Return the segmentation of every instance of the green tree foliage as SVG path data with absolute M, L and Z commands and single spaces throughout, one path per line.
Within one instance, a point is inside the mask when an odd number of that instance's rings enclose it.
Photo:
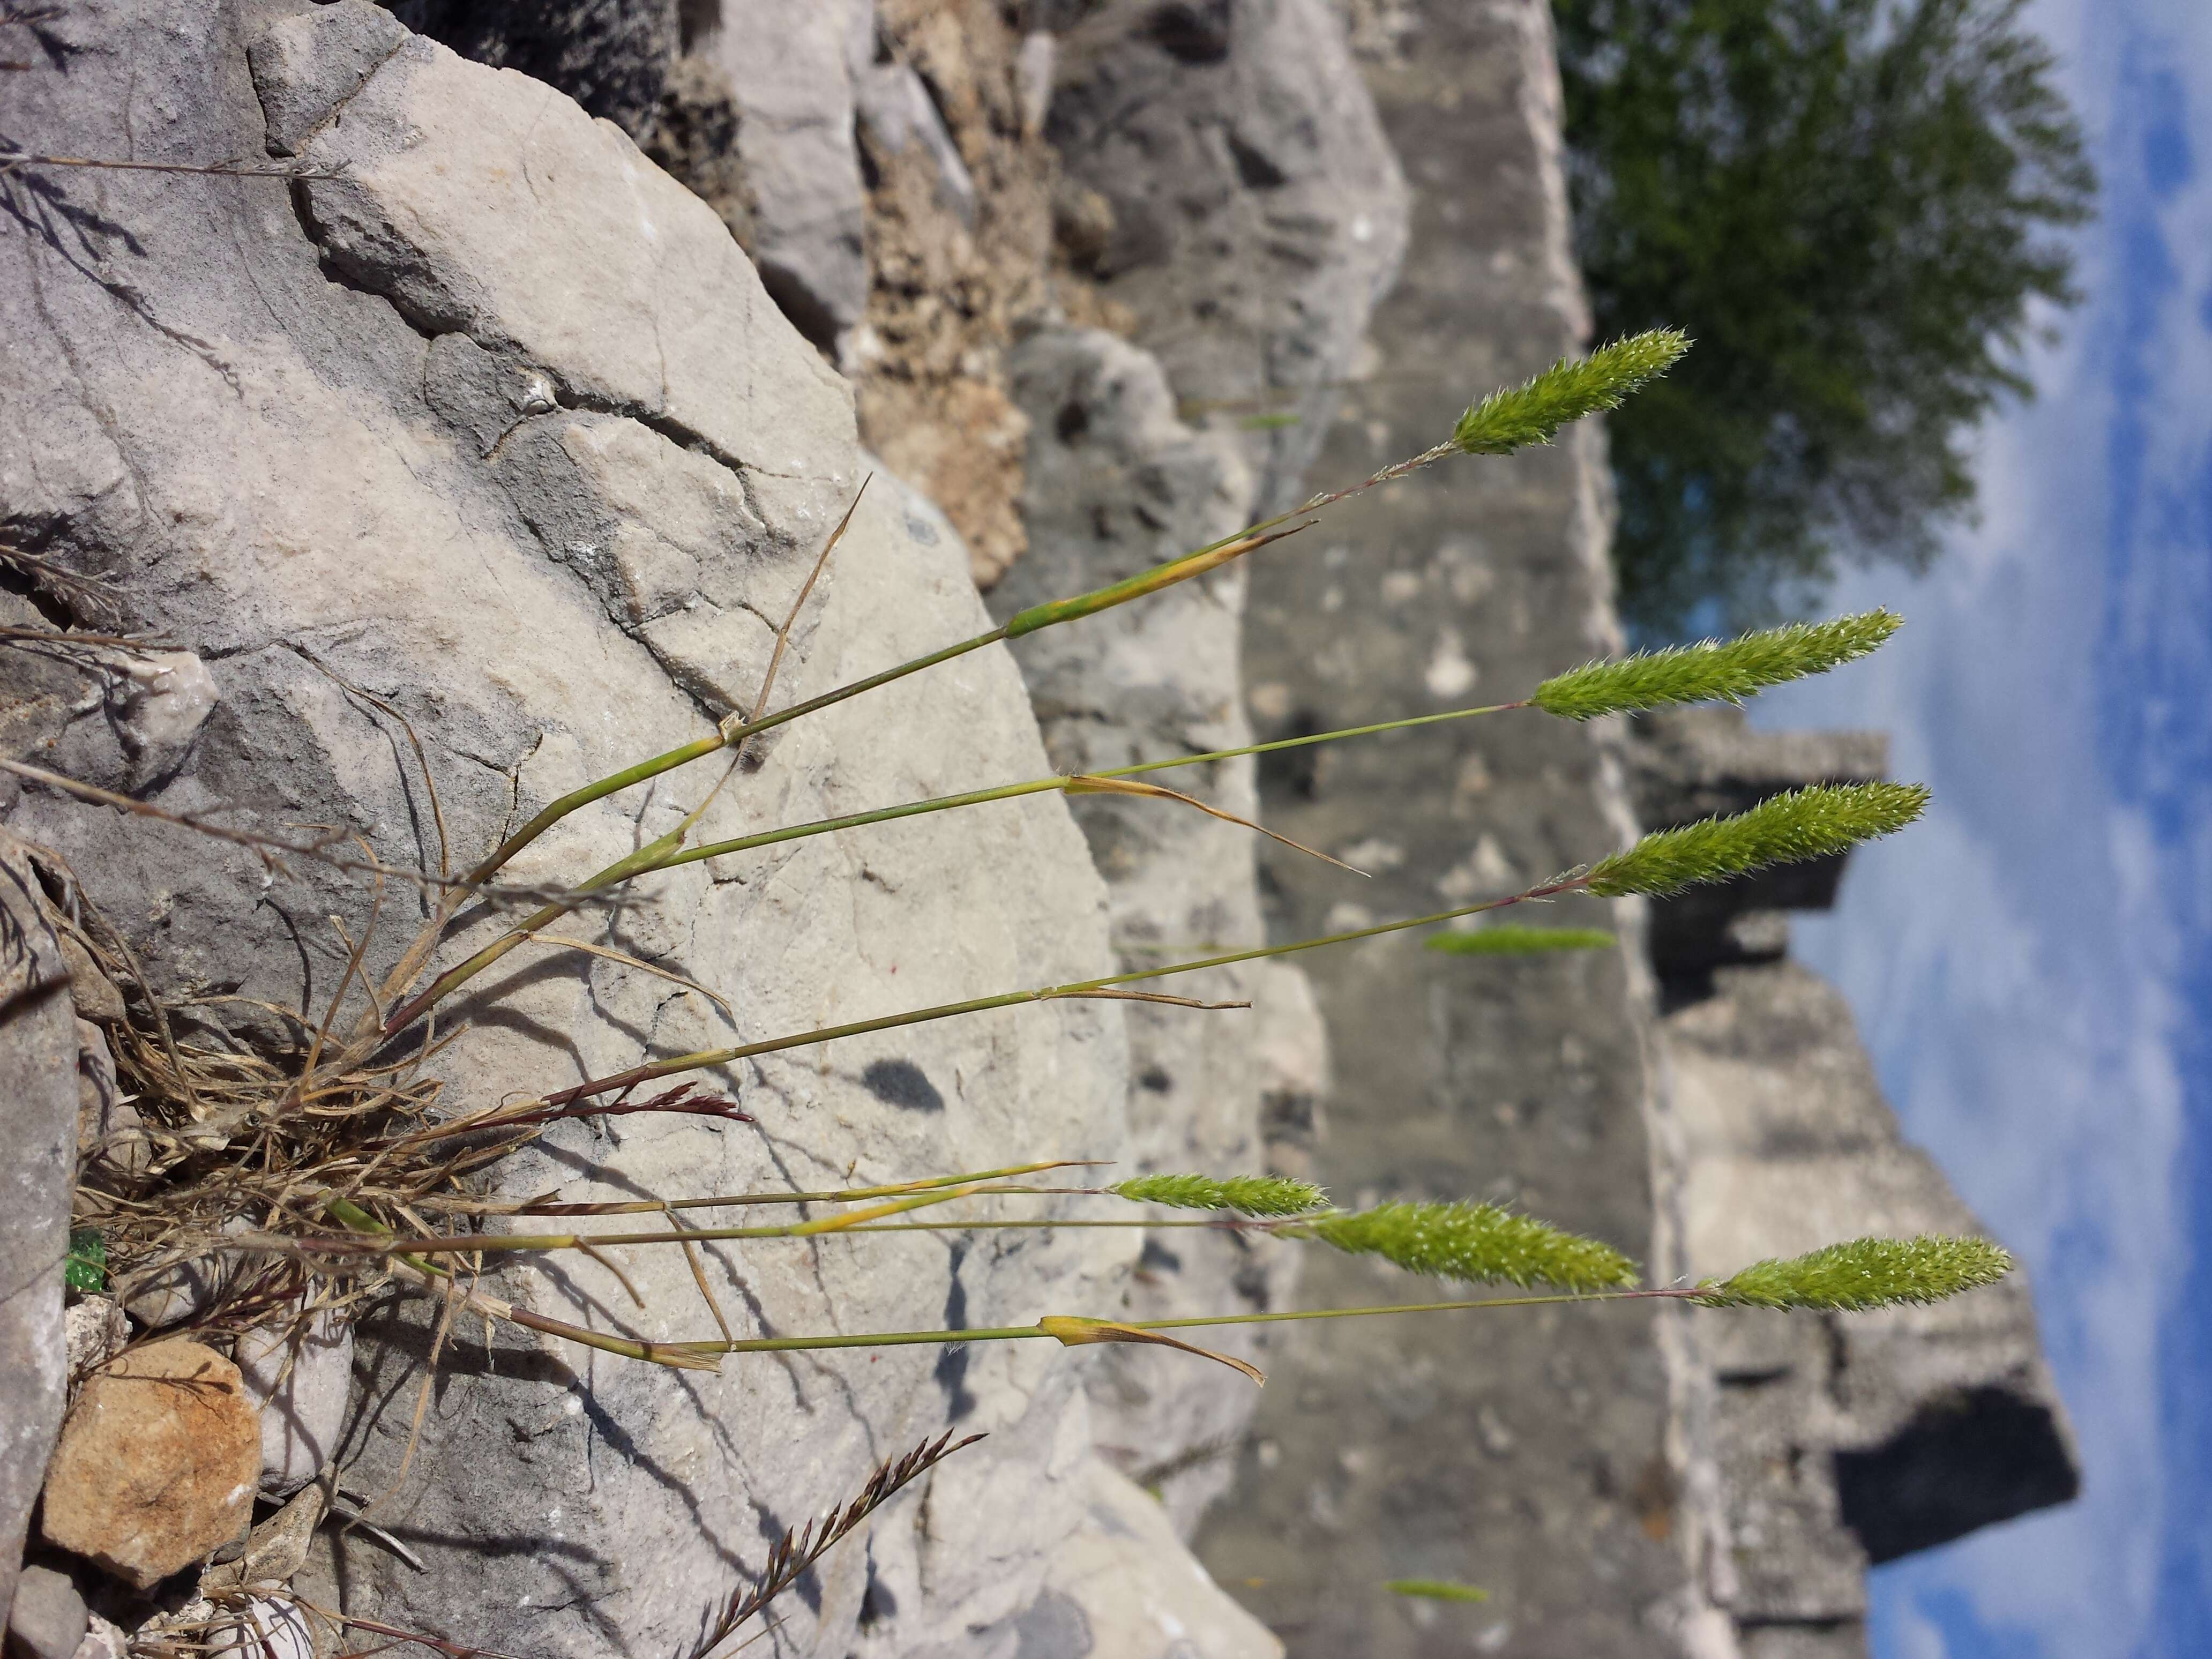
M 1646 635 L 1679 637 L 1695 623 L 1745 626 L 1778 619 L 1809 604 L 1840 559 L 1889 559 L 1918 568 L 1932 556 L 1941 521 L 1972 507 L 1966 436 L 1999 396 L 2029 392 L 2016 367 L 2039 301 L 2069 303 L 2069 254 L 2055 232 L 2087 217 L 2095 186 L 2073 115 L 2052 85 L 2052 54 L 2019 21 L 2023 0 L 1557 0 L 1578 243 L 1601 338 L 1668 323 L 1687 331 L 1697 348 L 1610 422 L 1622 517 L 1615 549 L 1625 610 Z

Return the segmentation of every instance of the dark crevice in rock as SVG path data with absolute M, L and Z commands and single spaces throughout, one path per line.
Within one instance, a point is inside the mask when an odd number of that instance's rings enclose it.
M 1928 1402 L 1894 1438 L 1869 1450 L 1837 1452 L 1834 1474 L 1843 1516 L 1876 1565 L 1952 1540 L 1983 1526 L 2072 1499 L 2079 1492 L 2080 1475 L 2063 1434 L 2050 1407 L 2008 1389 L 1976 1387 Z

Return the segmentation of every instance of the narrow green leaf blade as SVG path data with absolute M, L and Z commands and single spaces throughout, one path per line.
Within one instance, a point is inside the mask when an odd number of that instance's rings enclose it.
M 1449 929 L 1431 935 L 1425 943 L 1427 949 L 1450 955 L 1474 957 L 1517 957 L 1609 948 L 1618 942 L 1615 934 L 1602 929 L 1498 925 L 1476 929 Z
M 1478 1588 L 1443 1580 L 1409 1578 L 1386 1581 L 1383 1589 L 1401 1596 L 1463 1603 L 1475 1603 L 1488 1601 L 1488 1592 Z

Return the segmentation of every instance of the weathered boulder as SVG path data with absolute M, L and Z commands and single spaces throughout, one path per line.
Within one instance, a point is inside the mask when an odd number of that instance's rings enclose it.
M 297 145 L 307 178 L 41 174 L 39 201 L 67 233 L 0 248 L 0 319 L 28 345 L 0 366 L 0 477 L 13 535 L 116 584 L 128 615 L 214 664 L 222 694 L 177 767 L 143 786 L 159 805 L 284 836 L 299 822 L 348 826 L 398 866 L 459 865 L 550 799 L 753 705 L 779 624 L 862 476 L 848 392 L 777 309 L 714 213 L 547 86 L 409 39 L 382 52 L 388 22 L 363 5 L 209 8 L 149 0 L 67 13 L 65 71 L 19 78 L 22 119 L 62 150 L 191 162 Z M 1085 1516 L 1092 1444 L 1079 1357 L 1043 1343 L 734 1358 L 719 1376 L 667 1371 L 462 1322 L 416 1437 L 411 1411 L 437 1309 L 396 1296 L 356 1328 L 367 1411 L 344 1454 L 363 1490 L 408 1475 L 386 1511 L 429 1569 L 418 1574 L 356 1532 L 337 1545 L 351 1610 L 513 1651 L 684 1650 L 708 1604 L 754 1575 L 776 1535 L 850 1493 L 871 1465 L 951 1425 L 990 1431 L 823 1562 L 780 1610 L 787 1650 L 887 1656 L 1018 1616 Z M 786 846 L 661 878 L 603 922 L 623 952 L 683 973 L 726 1001 L 605 957 L 520 955 L 453 1008 L 475 1023 L 439 1060 L 453 1109 L 700 1048 L 1097 973 L 1109 959 L 1103 893 L 1065 807 L 1046 797 Z M 502 1171 L 506 1191 L 627 1199 L 907 1177 L 1039 1156 L 1116 1159 L 1126 1146 L 1122 1023 L 1111 1005 L 1061 1000 L 775 1054 L 709 1077 L 758 1122 L 646 1116 L 564 1124 Z M 10 783 L 6 810 L 64 848 L 159 987 L 235 993 L 204 1017 L 276 1052 L 294 1026 L 252 1006 L 319 1015 L 344 967 L 335 915 L 381 974 L 422 912 L 307 860 L 271 884 L 251 858 Z M 703 1246 L 706 1279 L 736 1335 L 1009 1323 L 1113 1304 L 1136 1240 L 1105 1231 Z M 1048 764 L 1012 660 L 992 648 L 762 740 L 697 826 L 714 839 L 1043 771 Z M 794 629 L 775 700 L 805 697 L 988 629 L 961 548 L 939 516 L 879 474 Z M 612 1271 L 562 1259 L 494 1271 L 487 1287 L 530 1309 L 656 1336 L 711 1336 L 716 1326 L 680 1253 L 635 1249 Z M 682 773 L 576 813 L 511 866 L 519 881 L 569 881 L 674 826 L 714 781 Z M 72 764 L 94 782 L 129 787 L 132 757 L 83 723 Z M 61 696 L 25 744 L 69 725 Z
M 209 1347 L 181 1339 L 150 1344 L 121 1356 L 83 1384 L 72 1407 L 50 1465 L 41 1512 L 41 1532 L 48 1543 L 86 1559 L 142 1591 L 204 1557 L 237 1534 L 250 1511 L 261 1462 L 259 1423 L 235 1366 Z
M 0 830 L 0 1118 L 9 1150 L 0 1190 L 0 1395 L 8 1403 L 0 1418 L 0 1620 L 4 1620 L 30 1516 L 63 1414 L 67 1383 L 67 1354 L 63 1305 L 77 1107 L 76 1024 L 70 996 L 68 969 L 57 931 L 47 919 L 28 849 L 5 830 Z
M 1261 509 L 1278 512 L 1297 499 L 1356 362 L 1369 312 L 1394 278 L 1407 243 L 1407 205 L 1404 179 L 1328 0 L 1218 0 L 1091 11 L 1074 0 L 1040 7 L 1040 21 L 1067 31 L 1046 125 L 1072 179 L 1101 195 L 1110 209 L 1112 230 L 1086 261 L 1109 295 L 1136 315 L 1141 343 L 1161 357 L 1181 398 L 1278 419 L 1248 434 Z
M 1044 330 L 1022 343 L 1009 362 L 1014 392 L 1031 430 L 1024 505 L 1032 550 L 990 594 L 994 615 L 1112 582 L 1236 531 L 1250 514 L 1251 481 L 1232 441 L 1183 426 L 1157 359 L 1099 331 Z M 1077 627 L 1048 631 L 1022 642 L 1018 653 L 1054 766 L 1086 773 L 1249 744 L 1237 648 L 1246 574 L 1236 565 Z M 1169 801 L 1092 793 L 1071 802 L 1108 886 L 1115 949 L 1125 971 L 1261 942 L 1253 832 Z M 1264 1164 L 1253 1014 L 1135 1006 L 1128 1009 L 1132 1160 L 1142 1170 L 1257 1171 Z M 1142 1349 L 1110 1348 L 1092 1371 L 1092 1403 L 1102 1451 L 1145 1485 L 1158 1486 L 1178 1527 L 1187 1531 L 1227 1480 L 1227 1458 L 1255 1401 L 1200 1370 L 1162 1368 Z M 1150 1233 L 1119 1316 L 1145 1318 L 1264 1310 L 1288 1296 L 1295 1255 L 1281 1244 L 1180 1227 Z M 1173 770 L 1148 779 L 1249 819 L 1256 810 L 1253 763 L 1248 758 Z M 1159 990 L 1210 1001 L 1250 1000 L 1261 975 L 1248 964 L 1162 981 Z M 1266 1364 L 1267 1328 L 1218 1332 L 1212 1345 Z

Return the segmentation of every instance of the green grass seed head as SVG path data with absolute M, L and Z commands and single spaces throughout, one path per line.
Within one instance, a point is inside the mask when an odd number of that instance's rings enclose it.
M 1978 1237 L 1923 1236 L 1905 1240 L 1870 1237 L 1835 1244 L 1794 1258 L 1762 1260 L 1724 1280 L 1700 1286 L 1692 1299 L 1709 1306 L 1842 1311 L 1858 1311 L 1905 1304 L 1928 1304 L 1998 1281 L 2012 1269 L 2014 1259 L 2003 1248 Z
M 1362 1212 L 1328 1215 L 1288 1230 L 1351 1254 L 1377 1255 L 1409 1272 L 1462 1281 L 1501 1281 L 1524 1287 L 1544 1284 L 1577 1292 L 1631 1287 L 1638 1278 L 1634 1263 L 1612 1247 L 1486 1203 L 1393 1201 Z
M 1906 827 L 1921 815 L 1929 797 L 1924 786 L 1887 782 L 1813 787 L 1780 793 L 1741 814 L 1716 817 L 1645 836 L 1633 846 L 1596 864 L 1584 880 L 1588 891 L 1601 897 L 1636 894 L 1663 897 L 1698 884 L 1719 882 L 1769 866 L 1834 855 Z
M 1522 447 L 1548 444 L 1561 427 L 1589 415 L 1617 408 L 1629 394 L 1664 372 L 1690 348 L 1689 337 L 1679 329 L 1662 328 L 1621 338 L 1579 360 L 1562 359 L 1522 386 L 1495 392 L 1462 415 L 1451 441 L 1468 454 L 1506 454 Z
M 1125 1199 L 1180 1208 L 1232 1211 L 1255 1217 L 1295 1216 L 1325 1207 L 1328 1201 L 1325 1191 L 1308 1182 L 1273 1177 L 1245 1176 L 1218 1179 L 1193 1174 L 1163 1174 L 1132 1178 L 1107 1189 Z
M 1826 672 L 1879 649 L 1902 624 L 1902 617 L 1883 608 L 1814 623 L 1793 623 L 1723 641 L 1712 641 L 1639 653 L 1615 660 L 1593 662 L 1546 680 L 1529 700 L 1534 706 L 1563 719 L 1585 720 L 1607 714 L 1711 702 L 1739 702 L 1768 687 Z

